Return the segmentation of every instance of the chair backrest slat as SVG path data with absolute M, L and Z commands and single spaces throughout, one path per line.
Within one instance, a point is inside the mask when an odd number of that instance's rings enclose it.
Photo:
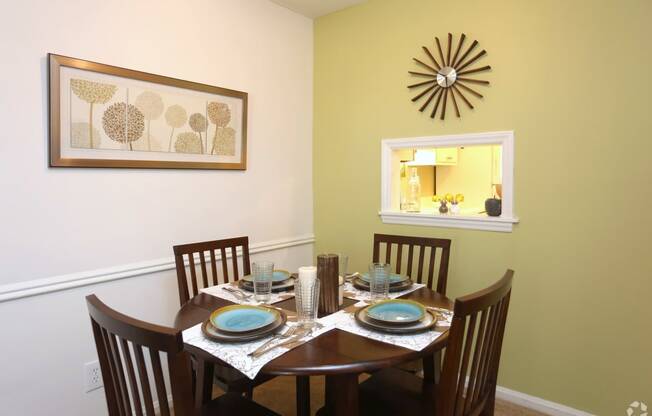
M 417 274 L 417 283 L 422 283 L 424 259 L 425 246 L 421 245 L 420 244 L 419 254 Z
M 412 263 L 414 248 L 414 246 L 410 244 L 409 247 L 408 254 L 408 258 L 407 271 L 406 275 L 410 277 L 411 279 L 412 275 Z M 400 272 L 401 271 L 397 272 L 400 273 Z
M 200 251 L 199 253 L 201 270 L 202 276 L 202 280 L 204 287 L 208 287 L 209 285 L 208 281 L 208 277 L 206 265 L 206 261 L 204 253 L 204 251 Z
M 143 396 L 143 400 L 145 409 L 147 416 L 155 416 L 155 414 L 149 381 L 145 362 L 143 353 L 142 346 L 138 345 L 134 345 L 134 353 L 136 360 L 138 370 L 139 378 Z
M 137 382 L 136 380 L 130 348 L 128 342 L 124 339 L 120 339 L 120 346 L 125 365 L 127 372 L 127 379 L 128 381 L 134 408 L 134 411 L 137 416 L 142 416 L 142 406 Z
M 402 250 L 403 244 L 398 244 L 396 262 L 396 273 L 400 273 L 401 272 L 402 256 Z
M 212 282 L 213 286 L 218 284 L 217 265 L 216 261 L 215 250 L 210 250 L 211 271 L 212 273 Z
M 197 295 L 198 293 L 198 289 L 196 272 L 195 265 L 194 253 L 189 253 L 187 254 L 188 260 L 190 273 L 191 275 L 191 279 L 192 295 L 193 297 Z
M 115 334 L 108 333 L 110 349 L 111 349 L 115 372 L 117 373 L 117 381 L 119 388 L 120 396 L 122 400 L 122 408 L 125 415 L 131 415 L 131 408 L 128 389 L 127 389 L 123 366 L 119 349 Z
M 108 307 L 93 294 L 86 298 L 105 388 L 109 416 L 122 416 L 143 415 L 143 411 L 148 416 L 155 415 L 149 375 L 144 356 L 143 347 L 148 349 L 160 415 L 165 416 L 171 415 L 173 410 L 175 416 L 189 416 L 193 414 L 192 378 L 189 355 L 183 349 L 182 334 L 177 330 L 140 321 L 122 314 Z M 165 383 L 164 373 L 160 357 L 161 352 L 166 354 L 174 409 L 171 408 Z
M 225 247 L 220 247 L 220 251 L 221 261 L 223 273 L 223 278 L 225 282 L 228 282 L 229 280 L 228 265 L 226 251 Z
M 466 374 L 468 365 L 468 359 L 471 349 L 471 342 L 466 342 L 464 347 L 464 351 L 462 356 L 460 374 Z M 459 378 L 457 388 L 458 394 L 457 401 L 458 405 L 455 412 L 456 414 L 460 414 L 463 410 L 461 404 L 462 406 L 462 400 L 459 400 L 459 394 L 464 391 L 465 378 Z M 475 330 L 476 324 L 476 315 L 473 315 L 470 320 L 468 324 L 467 329 L 466 340 L 473 339 L 473 335 Z
M 250 274 L 249 243 L 247 237 L 239 237 L 179 245 L 173 247 L 175 258 L 178 283 L 180 304 L 184 304 L 192 297 L 197 295 L 201 289 L 213 285 L 220 284 L 218 273 L 217 256 L 218 249 L 220 258 L 223 283 L 227 283 L 231 281 L 237 281 L 240 277 L 240 267 L 238 263 L 238 249 L 241 249 L 242 257 L 242 269 L 243 275 Z M 190 284 L 188 281 L 184 259 L 186 255 L 190 271 Z M 207 261 L 210 261 L 210 267 L 213 282 L 209 282 Z M 198 262 L 202 280 L 197 279 L 196 263 Z M 231 258 L 231 269 L 229 272 L 229 254 Z M 209 252 L 209 257 L 206 256 L 205 252 Z M 233 278 L 229 277 L 231 271 Z
M 499 363 L 513 278 L 513 270 L 508 270 L 499 281 L 485 289 L 470 295 L 459 298 L 455 301 L 454 314 L 443 364 L 443 369 L 437 389 L 437 414 L 443 416 L 467 416 L 483 414 L 485 409 L 493 408 L 494 404 Z
M 155 384 L 157 395 L 160 414 L 163 416 L 169 416 L 170 412 L 168 403 L 167 398 L 167 394 L 165 386 L 163 372 L 162 370 L 160 356 L 158 351 L 150 351 L 150 359 L 154 376 Z
M 234 276 L 234 280 L 238 280 L 239 278 L 237 255 L 236 247 L 235 246 L 231 246 L 232 264 Z
M 385 244 L 385 263 L 395 264 L 396 273 L 403 273 L 419 283 L 426 282 L 428 286 L 442 294 L 446 292 L 451 240 L 434 238 L 379 234 L 374 234 L 373 251 L 373 262 L 379 262 L 381 257 L 381 244 Z M 407 246 L 407 265 L 403 270 L 403 246 Z M 396 257 L 392 256 L 392 244 L 397 244 Z M 427 263 L 427 271 L 424 271 L 427 249 L 430 254 Z M 437 252 L 441 253 L 437 268 Z M 418 249 L 418 259 L 414 259 L 414 257 Z M 417 268 L 415 272 L 413 266 L 416 262 Z M 435 283 L 435 269 L 437 274 Z M 427 274 L 424 280 L 424 272 Z

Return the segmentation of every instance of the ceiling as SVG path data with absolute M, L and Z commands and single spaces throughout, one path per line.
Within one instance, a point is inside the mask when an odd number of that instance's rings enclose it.
M 345 8 L 365 2 L 367 0 L 270 0 L 273 2 L 310 18 L 314 18 L 328 14 Z

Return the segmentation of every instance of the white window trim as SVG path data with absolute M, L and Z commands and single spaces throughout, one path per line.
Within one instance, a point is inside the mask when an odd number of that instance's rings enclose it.
M 506 232 L 511 232 L 514 224 L 520 222 L 514 213 L 514 135 L 513 131 L 494 132 L 422 137 L 383 139 L 381 143 L 381 209 L 379 213 L 382 223 L 432 226 Z M 421 213 L 409 213 L 392 210 L 391 203 L 392 163 L 392 152 L 399 149 L 412 148 L 455 147 L 473 145 L 502 145 L 502 213 L 500 217 L 452 215 L 437 215 Z

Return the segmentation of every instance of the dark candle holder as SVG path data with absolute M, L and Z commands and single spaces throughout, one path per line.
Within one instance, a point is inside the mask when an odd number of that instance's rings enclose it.
M 337 312 L 339 308 L 338 289 L 339 291 L 339 259 L 337 255 L 333 254 L 322 254 L 317 256 L 317 277 L 320 281 L 319 308 L 319 314 L 322 316 Z

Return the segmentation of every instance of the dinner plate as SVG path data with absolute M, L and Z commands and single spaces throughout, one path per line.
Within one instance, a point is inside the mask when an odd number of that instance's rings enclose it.
M 396 325 L 401 325 L 413 323 L 422 319 L 426 312 L 424 306 L 411 300 L 397 299 L 392 299 L 379 302 L 372 305 L 367 308 L 367 316 L 371 319 L 387 324 Z
M 389 278 L 390 276 L 390 285 L 394 284 L 398 284 L 404 282 L 404 281 L 409 279 L 409 276 L 401 274 L 394 273 L 390 273 Z M 365 272 L 360 275 L 360 279 L 368 283 L 370 282 L 370 277 L 369 273 Z
M 274 270 L 273 272 L 272 279 L 272 283 L 273 285 L 282 283 L 290 278 L 290 274 L 288 271 L 282 270 Z M 253 284 L 253 275 L 245 275 L 240 279 L 249 282 Z
M 213 341 L 222 342 L 247 342 L 266 337 L 279 331 L 283 326 L 286 323 L 287 317 L 283 311 L 279 311 L 279 318 L 269 326 L 253 332 L 241 334 L 233 334 L 221 332 L 211 324 L 210 319 L 205 321 L 202 325 L 202 331 L 205 336 Z
M 436 316 L 430 311 L 426 310 L 423 318 L 418 321 L 405 325 L 396 325 L 383 323 L 370 318 L 367 313 L 368 307 L 358 310 L 354 315 L 357 322 L 362 326 L 368 329 L 393 334 L 407 334 L 419 332 L 431 329 L 437 322 Z
M 413 285 L 413 281 L 409 279 L 395 285 L 389 285 L 389 292 L 398 292 L 403 291 L 409 288 Z M 370 291 L 370 284 L 359 278 L 354 278 L 352 283 L 357 289 L 366 291 Z
M 294 282 L 295 282 L 294 278 L 290 278 L 278 284 L 272 284 L 272 292 L 276 293 L 281 292 L 292 290 L 294 287 Z M 250 292 L 254 292 L 254 288 L 253 283 L 245 280 L 240 279 L 238 282 L 238 286 L 239 288 Z
M 277 320 L 279 314 L 279 310 L 259 306 L 249 305 L 230 305 L 216 310 L 211 315 L 209 319 L 213 327 L 221 332 L 238 334 L 247 333 L 265 328 Z

